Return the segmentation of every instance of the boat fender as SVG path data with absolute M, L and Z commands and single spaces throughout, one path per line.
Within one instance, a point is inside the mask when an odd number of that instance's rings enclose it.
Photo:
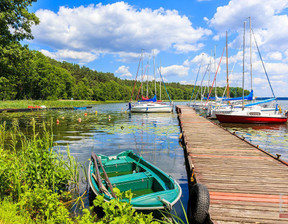
M 280 105 L 278 105 L 279 112 L 282 113 L 282 109 Z
M 166 208 L 166 209 L 171 210 L 172 210 L 172 204 L 166 200 L 161 198 L 162 197 L 158 197 L 158 198 L 163 204 Z
M 206 186 L 198 183 L 197 183 L 192 186 L 192 187 L 190 191 L 188 203 L 188 212 L 187 210 L 188 219 L 189 223 L 202 224 L 202 223 L 206 222 L 209 217 L 209 212 L 210 198 L 208 190 Z

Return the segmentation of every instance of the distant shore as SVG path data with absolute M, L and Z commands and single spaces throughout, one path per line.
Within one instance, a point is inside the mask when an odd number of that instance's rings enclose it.
M 51 107 L 76 107 L 92 105 L 99 104 L 112 103 L 116 103 L 127 102 L 125 101 L 101 101 L 81 100 L 10 100 L 8 101 L 0 101 L 0 109 L 8 109 L 6 108 L 13 109 L 18 109 L 27 108 L 30 106 L 36 107 L 37 106 L 44 106 L 48 108 Z

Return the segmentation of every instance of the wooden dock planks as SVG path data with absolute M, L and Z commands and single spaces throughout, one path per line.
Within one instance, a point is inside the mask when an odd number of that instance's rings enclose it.
M 185 147 L 187 151 L 189 167 L 194 167 L 194 172 L 196 181 L 207 186 L 210 194 L 210 217 L 215 224 L 230 223 L 288 223 L 288 166 L 284 162 L 282 163 L 273 157 L 211 122 L 205 118 L 201 117 L 191 108 L 187 106 L 177 106 L 179 121 L 182 131 Z

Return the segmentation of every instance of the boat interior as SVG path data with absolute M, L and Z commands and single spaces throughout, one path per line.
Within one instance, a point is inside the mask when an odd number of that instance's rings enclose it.
M 133 198 L 151 193 L 158 192 L 166 190 L 174 189 L 174 186 L 171 182 L 168 177 L 158 170 L 149 164 L 143 164 L 144 161 L 140 159 L 138 162 L 127 157 L 120 159 L 110 159 L 106 162 L 103 165 L 106 172 L 113 187 L 117 187 L 121 192 L 131 190 L 134 195 Z M 104 179 L 102 169 L 99 169 L 103 180 L 103 183 L 105 186 L 106 182 Z

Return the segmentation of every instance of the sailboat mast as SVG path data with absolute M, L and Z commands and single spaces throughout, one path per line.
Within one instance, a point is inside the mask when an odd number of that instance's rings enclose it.
M 157 99 L 157 93 L 156 90 L 157 92 L 156 87 L 156 79 L 155 66 L 155 56 L 153 51 L 153 71 L 154 75 L 155 89 L 155 95 Z
M 251 24 L 251 17 L 249 17 L 249 21 L 250 31 L 250 69 L 251 83 L 251 92 L 253 88 L 252 87 L 252 34 L 251 29 L 252 31 Z
M 147 86 L 146 93 L 146 97 L 148 97 L 148 89 L 149 85 L 148 81 L 148 77 L 150 64 L 150 57 L 149 57 L 147 65 L 147 69 L 146 78 L 147 76 L 146 82 Z
M 162 81 L 160 79 L 160 102 L 161 100 L 161 85 Z M 162 76 L 161 69 L 161 59 L 160 62 L 160 73 Z
M 228 63 L 228 35 L 226 30 L 226 66 L 227 80 L 227 98 L 230 98 L 229 87 L 229 78 Z
M 243 88 L 242 97 L 242 110 L 244 110 L 244 79 L 245 67 L 244 63 L 245 65 L 245 32 L 246 20 L 244 23 L 243 41 L 243 70 L 242 85 L 242 90 Z
M 143 77 L 144 79 L 143 75 L 144 77 L 143 70 L 143 60 L 144 62 L 143 57 L 143 50 L 142 48 L 141 56 L 142 60 L 141 67 L 141 76 L 142 74 L 141 78 L 142 76 L 141 83 L 141 94 L 143 97 Z
M 216 46 L 215 44 L 214 51 L 214 71 L 216 74 Z M 216 100 L 217 93 L 216 80 L 215 78 L 215 98 Z
M 210 79 L 212 67 L 212 56 L 213 58 L 212 48 L 211 50 L 210 63 L 209 71 L 208 84 L 208 92 L 210 88 Z

